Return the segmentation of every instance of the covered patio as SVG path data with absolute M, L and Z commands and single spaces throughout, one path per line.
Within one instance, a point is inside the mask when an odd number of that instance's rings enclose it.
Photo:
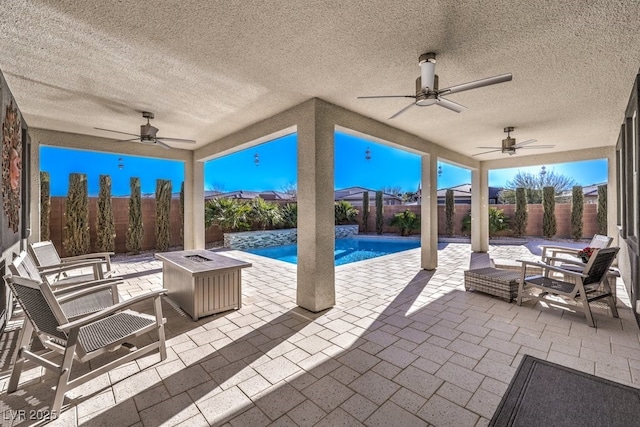
M 440 244 L 438 269 L 431 272 L 419 269 L 420 249 L 336 267 L 337 304 L 333 309 L 314 314 L 297 306 L 294 265 L 238 251 L 226 251 L 224 255 L 250 261 L 254 266 L 244 272 L 243 309 L 202 318 L 197 322 L 167 303 L 163 307 L 167 319 L 168 359 L 159 363 L 157 353 L 128 364 L 68 393 L 68 406 L 52 425 L 328 425 L 397 425 L 482 426 L 488 423 L 524 353 L 636 387 L 640 386 L 640 344 L 637 327 L 622 283 L 618 279 L 618 319 L 612 318 L 605 307 L 594 311 L 599 328 L 588 328 L 582 315 L 559 309 L 509 303 L 485 294 L 464 291 L 462 273 L 470 252 L 470 244 Z M 120 292 L 127 297 L 162 287 L 160 262 L 148 256 L 115 258 L 116 269 L 127 279 Z M 20 410 L 46 411 L 55 381 L 49 374 L 42 383 L 31 379 L 40 376 L 39 368 L 26 373 L 19 393 L 1 396 L 4 414 L 21 414 Z M 490 246 L 492 257 L 531 260 L 539 255 L 524 246 Z M 6 377 L 1 377 L 0 386 L 5 387 Z M 35 419 L 20 425 L 35 425 Z
M 359 425 L 486 425 L 524 353 L 638 387 L 640 367 L 637 315 L 639 203 L 638 151 L 637 86 L 629 102 L 640 62 L 640 3 L 599 1 L 584 5 L 557 1 L 543 4 L 491 2 L 349 2 L 345 4 L 207 5 L 196 1 L 179 5 L 169 1 L 126 3 L 92 2 L 90 7 L 61 2 L 29 1 L 3 8 L 0 67 L 7 81 L 1 96 L 15 100 L 28 131 L 22 192 L 26 216 L 18 240 L 2 250 L 5 263 L 29 243 L 40 241 L 40 146 L 51 146 L 183 161 L 185 190 L 184 249 L 204 249 L 204 162 L 296 132 L 298 143 L 298 225 L 298 265 L 292 266 L 233 251 L 224 254 L 253 262 L 244 273 L 243 309 L 192 321 L 166 303 L 169 358 L 161 363 L 154 356 L 129 364 L 70 393 L 71 404 L 54 423 L 61 425 L 200 425 L 229 423 L 233 425 Z M 598 328 L 588 328 L 581 317 L 562 310 L 515 305 L 478 293 L 464 292 L 463 275 L 471 252 L 490 252 L 500 258 L 520 259 L 534 257 L 525 247 L 490 247 L 488 229 L 488 174 L 489 170 L 595 159 L 608 159 L 608 234 L 620 248 L 618 291 L 620 319 L 597 313 Z M 334 267 L 334 134 L 337 129 L 422 155 L 421 249 L 348 266 Z M 472 244 L 437 245 L 437 161 L 444 161 L 472 170 Z M 357 100 L 366 95 L 413 96 L 420 55 L 436 52 L 440 88 L 513 72 L 513 81 L 450 96 L 468 109 L 459 114 L 437 105 L 411 109 L 390 120 L 409 100 Z M 159 261 L 121 258 L 116 269 L 127 278 L 121 293 L 131 296 L 162 287 Z M 116 142 L 99 127 L 137 133 L 141 111 L 154 111 L 161 134 L 197 140 L 192 147 L 169 141 L 169 151 L 149 141 Z M 46 408 L 52 384 L 46 381 L 0 397 L 4 414 L 19 414 L 22 409 Z M 479 147 L 499 145 L 506 127 L 515 126 L 514 137 L 554 146 L 511 156 L 502 151 L 481 155 Z M 6 377 L 0 377 L 0 390 L 6 390 Z

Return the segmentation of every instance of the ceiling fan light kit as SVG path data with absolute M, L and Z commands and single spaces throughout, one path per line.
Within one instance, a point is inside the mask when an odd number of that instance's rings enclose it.
M 438 77 L 435 73 L 436 55 L 433 51 L 420 55 L 418 63 L 422 72 L 416 81 L 416 95 L 410 95 L 361 96 L 357 99 L 396 98 L 413 98 L 414 101 L 390 117 L 389 119 L 394 119 L 409 109 L 414 106 L 424 107 L 434 105 L 434 104 L 458 113 L 463 111 L 467 108 L 442 96 L 495 84 L 510 81 L 513 76 L 509 73 L 500 75 L 441 89 L 439 90 Z
M 142 117 L 147 119 L 147 123 L 140 126 L 140 131 L 139 135 L 131 133 L 95 127 L 94 129 L 133 136 L 136 137 L 124 140 L 116 140 L 122 142 L 136 142 L 146 144 L 158 145 L 165 149 L 170 149 L 171 147 L 164 142 L 169 141 L 173 142 L 195 144 L 196 140 L 162 137 L 157 136 L 159 129 L 150 124 L 150 119 L 154 119 L 154 112 L 142 111 Z
M 476 148 L 485 149 L 490 149 L 490 151 L 475 154 L 472 156 L 477 156 L 491 153 L 500 151 L 505 154 L 514 155 L 518 149 L 535 149 L 552 148 L 556 145 L 543 145 L 529 146 L 538 141 L 534 139 L 530 139 L 516 144 L 516 139 L 511 137 L 510 133 L 514 131 L 515 127 L 509 126 L 504 128 L 504 132 L 507 133 L 507 136 L 504 140 L 503 138 L 501 147 L 494 147 L 482 146 Z

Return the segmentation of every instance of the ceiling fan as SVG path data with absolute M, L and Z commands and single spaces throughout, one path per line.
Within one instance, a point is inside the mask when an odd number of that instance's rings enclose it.
M 162 137 L 157 136 L 159 129 L 153 126 L 149 122 L 149 120 L 154 118 L 154 113 L 145 111 L 143 111 L 142 116 L 147 119 L 147 123 L 140 126 L 140 135 L 136 134 L 101 128 L 94 127 L 94 129 L 117 133 L 133 136 L 136 138 L 127 139 L 118 141 L 127 142 L 134 141 L 145 144 L 151 144 L 158 145 L 166 149 L 172 148 L 164 142 L 174 142 L 196 144 L 196 140 Z
M 516 144 L 516 139 L 510 137 L 510 132 L 514 132 L 514 127 L 505 127 L 503 131 L 507 133 L 507 138 L 502 140 L 502 147 L 490 147 L 482 146 L 476 148 L 487 149 L 491 149 L 490 151 L 474 154 L 472 156 L 477 156 L 494 152 L 500 151 L 507 154 L 512 155 L 516 154 L 516 149 L 533 149 L 554 148 L 556 145 L 542 145 L 530 146 L 529 144 L 535 143 L 537 140 L 533 139 L 527 140 Z
M 457 85 L 442 89 L 438 89 L 438 77 L 435 73 L 436 54 L 431 52 L 420 55 L 419 60 L 419 65 L 421 69 L 421 76 L 416 79 L 416 95 L 399 95 L 365 96 L 358 97 L 358 99 L 397 98 L 412 98 L 414 101 L 390 117 L 389 119 L 394 119 L 415 105 L 420 107 L 433 105 L 435 104 L 453 111 L 459 113 L 467 108 L 445 98 L 441 95 L 448 95 L 512 80 L 512 74 L 508 73 L 495 76 Z

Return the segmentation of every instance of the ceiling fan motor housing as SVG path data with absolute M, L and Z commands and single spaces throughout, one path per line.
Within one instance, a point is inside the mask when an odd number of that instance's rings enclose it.
M 155 140 L 156 136 L 157 133 L 159 129 L 147 123 L 140 126 L 140 133 L 141 141 L 148 141 Z
M 514 147 L 516 142 L 517 141 L 509 136 L 507 138 L 502 140 L 502 153 L 507 153 L 511 155 L 515 154 L 516 152 L 516 148 Z

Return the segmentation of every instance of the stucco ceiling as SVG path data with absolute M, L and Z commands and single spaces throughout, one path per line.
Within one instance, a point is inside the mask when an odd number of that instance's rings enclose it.
M 555 151 L 614 145 L 640 60 L 640 2 L 633 0 L 562 1 L 360 0 L 282 1 L 104 1 L 4 1 L 0 6 L 0 66 L 29 126 L 99 136 L 112 136 L 92 128 L 98 127 L 138 133 L 142 110 L 153 111 L 160 136 L 197 139 L 197 148 L 316 96 L 469 156 L 480 152 L 477 146 L 500 145 L 504 126 L 516 126 L 516 140 L 537 139 L 540 144 L 556 144 Z M 448 96 L 469 109 L 459 114 L 435 106 L 413 109 L 392 121 L 387 118 L 409 103 L 405 99 L 357 100 L 360 95 L 414 94 L 420 53 L 436 51 L 440 88 L 508 72 L 513 73 L 513 81 Z M 518 156 L 555 150 L 519 151 Z M 480 160 L 505 157 L 498 153 L 482 156 Z

